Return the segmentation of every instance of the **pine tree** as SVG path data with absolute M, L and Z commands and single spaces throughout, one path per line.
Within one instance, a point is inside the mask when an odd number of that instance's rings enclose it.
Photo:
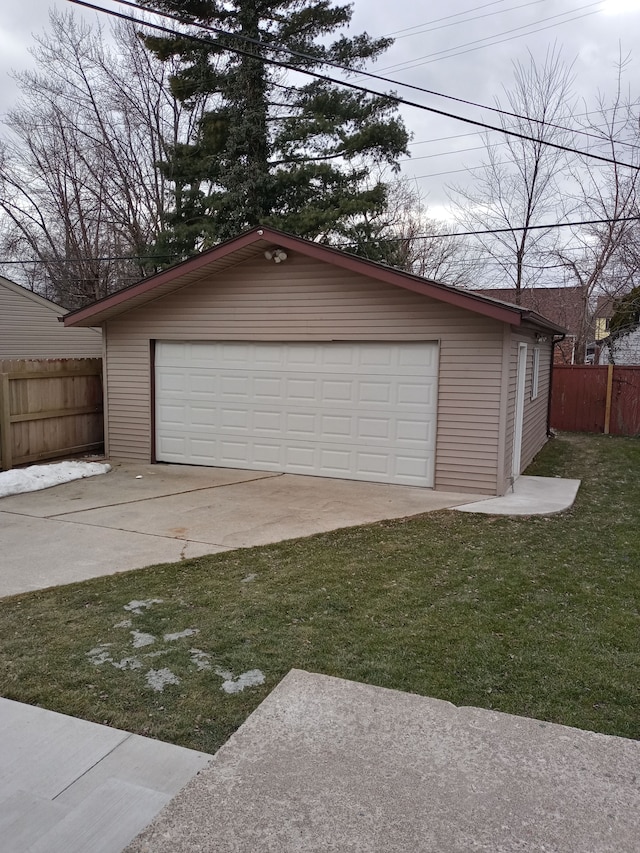
M 186 255 L 259 224 L 269 224 L 300 236 L 329 239 L 347 233 L 362 217 L 380 212 L 385 206 L 385 185 L 378 176 L 385 167 L 397 172 L 399 156 L 407 153 L 408 134 L 392 100 L 383 96 L 371 96 L 270 64 L 272 58 L 300 69 L 340 74 L 323 64 L 328 61 L 358 69 L 384 52 L 392 42 L 387 39 L 374 39 L 365 34 L 352 37 L 341 36 L 330 44 L 330 36 L 351 22 L 351 6 L 331 6 L 331 0 L 159 0 L 150 4 L 194 25 L 192 31 L 200 40 L 147 37 L 146 44 L 159 58 L 179 57 L 182 70 L 172 78 L 172 92 L 185 107 L 208 95 L 211 107 L 203 116 L 195 144 L 174 146 L 166 171 L 175 186 L 175 208 L 162 244 Z M 219 29 L 231 35 L 203 31 L 195 24 Z M 297 53 L 281 51 L 282 46 Z

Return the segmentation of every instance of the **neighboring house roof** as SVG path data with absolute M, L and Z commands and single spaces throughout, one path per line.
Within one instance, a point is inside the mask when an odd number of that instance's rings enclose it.
M 614 315 L 616 298 L 606 294 L 600 294 L 597 299 L 595 312 L 595 316 L 609 319 Z
M 102 353 L 101 332 L 92 328 L 68 331 L 60 320 L 67 313 L 66 309 L 35 293 L 5 278 L 0 275 L 0 359 L 101 357 Z
M 568 335 L 578 336 L 580 329 L 584 312 L 583 294 L 581 287 L 538 287 L 522 289 L 521 294 L 521 305 L 549 319 L 563 328 Z M 515 288 L 497 288 L 476 290 L 472 292 L 481 294 L 515 304 Z
M 88 326 L 95 325 L 169 294 L 204 278 L 247 260 L 276 247 L 291 251 L 376 280 L 401 287 L 434 299 L 516 326 L 525 324 L 553 332 L 564 332 L 563 326 L 538 314 L 536 310 L 499 301 L 476 291 L 467 291 L 423 278 L 385 265 L 360 258 L 322 244 L 296 237 L 266 226 L 261 226 L 252 229 L 191 259 L 141 281 L 85 307 L 69 313 L 65 318 L 65 326 Z

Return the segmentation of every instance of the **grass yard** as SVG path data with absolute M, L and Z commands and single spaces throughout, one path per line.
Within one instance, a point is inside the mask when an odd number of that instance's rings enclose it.
M 448 700 L 457 704 L 490 708 L 627 737 L 640 738 L 640 440 L 564 434 L 548 445 L 528 473 L 582 478 L 575 508 L 559 516 L 509 519 L 447 511 L 145 569 L 0 601 L 0 690 L 4 696 L 210 752 L 217 750 L 292 666 Z M 237 677 L 244 673 L 249 686 L 236 693 Z

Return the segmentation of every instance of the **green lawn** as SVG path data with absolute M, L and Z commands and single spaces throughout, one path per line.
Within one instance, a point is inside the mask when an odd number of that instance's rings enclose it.
M 392 688 L 640 739 L 640 527 L 640 440 L 565 434 L 549 443 L 529 473 L 583 479 L 575 508 L 559 516 L 515 519 L 443 512 L 145 569 L 0 601 L 0 689 L 5 696 L 210 752 L 215 751 L 288 671 L 296 667 Z M 264 672 L 265 682 L 230 695 L 221 689 L 224 679 L 254 670 Z M 149 671 L 168 670 L 180 681 L 159 692 L 148 685 Z M 158 599 L 137 614 L 125 609 L 131 601 Z M 188 629 L 199 633 L 173 639 L 164 637 Z

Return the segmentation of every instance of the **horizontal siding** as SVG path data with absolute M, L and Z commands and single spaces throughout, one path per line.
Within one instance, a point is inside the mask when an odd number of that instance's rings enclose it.
M 0 280 L 0 359 L 51 358 L 93 358 L 102 356 L 101 333 L 91 328 L 76 329 L 66 328 L 57 318 L 67 313 L 62 309 L 57 309 L 33 300 L 27 292 L 23 295 L 3 286 Z
M 508 412 L 507 419 L 508 427 L 506 445 L 505 466 L 507 479 L 522 473 L 547 441 L 547 414 L 551 359 L 551 341 L 538 344 L 533 334 L 513 333 L 512 338 L 509 377 Z M 515 404 L 517 380 L 518 343 L 527 343 L 527 356 L 524 397 L 523 431 L 520 470 L 512 473 L 513 442 L 515 423 Z M 533 350 L 537 345 L 540 350 L 538 397 L 531 401 L 533 369 Z
M 527 367 L 527 375 L 525 389 L 525 401 L 521 465 L 521 471 L 524 471 L 547 441 L 547 427 L 548 403 L 551 362 L 551 342 L 537 344 L 534 339 L 528 348 Z M 538 394 L 535 400 L 531 400 L 533 369 L 533 349 L 537 346 L 540 352 Z
M 116 458 L 150 460 L 152 456 L 152 420 L 150 340 L 372 341 L 434 340 L 440 343 L 439 386 L 435 484 L 438 489 L 466 490 L 492 494 L 496 492 L 503 324 L 406 290 L 380 283 L 292 253 L 286 263 L 277 265 L 256 259 L 218 274 L 216 279 L 206 279 L 108 322 L 107 372 L 109 453 Z

